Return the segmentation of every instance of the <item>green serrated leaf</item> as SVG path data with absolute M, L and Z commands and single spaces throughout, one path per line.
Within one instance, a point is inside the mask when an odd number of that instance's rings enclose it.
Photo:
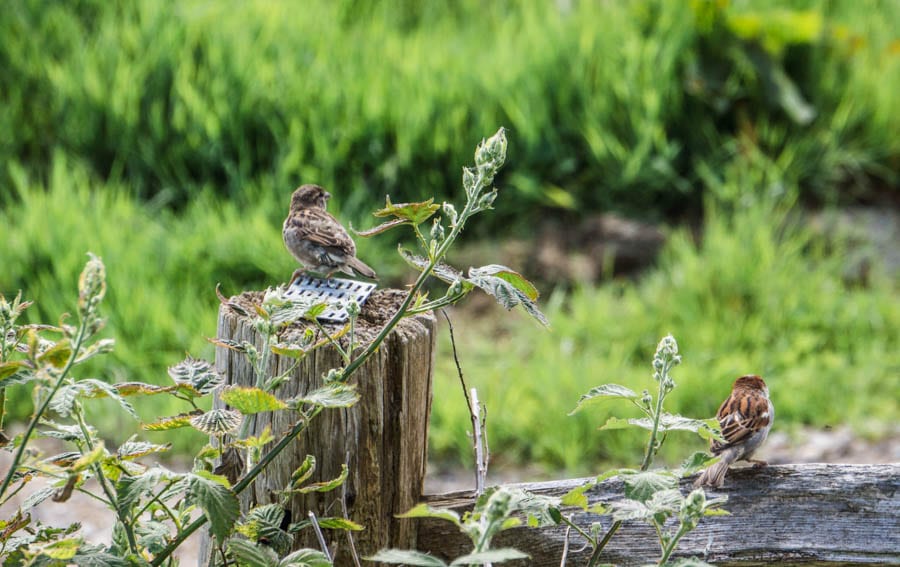
M 418 505 L 406 512 L 397 516 L 399 518 L 434 518 L 446 520 L 451 522 L 458 526 L 462 526 L 459 514 L 451 509 L 437 508 L 432 507 L 423 503 Z
M 152 395 L 167 393 L 174 391 L 176 387 L 170 386 L 165 387 L 138 382 L 126 382 L 113 385 L 117 391 L 121 396 Z
M 95 445 L 94 449 L 83 455 L 71 464 L 71 472 L 80 472 L 85 470 L 91 466 L 97 463 L 106 456 L 105 448 L 103 443 L 100 442 Z
M 31 368 L 26 361 L 8 361 L 6 362 L 0 362 L 0 387 L 5 387 L 12 384 L 7 384 L 5 380 L 10 377 L 23 370 Z
M 167 452 L 171 447 L 172 443 L 160 444 L 155 444 L 143 441 L 128 441 L 119 446 L 116 454 L 123 459 L 130 460 L 142 457 L 149 454 Z
M 353 231 L 359 236 L 366 238 L 380 234 L 396 227 L 405 225 L 410 223 L 405 219 L 393 219 L 370 229 L 362 231 Z
M 316 466 L 316 458 L 312 455 L 307 455 L 299 467 L 293 471 L 291 478 L 291 487 L 295 489 L 297 488 L 309 479 L 315 470 Z
M 78 398 L 111 398 L 116 402 L 128 413 L 136 419 L 140 419 L 133 406 L 123 398 L 118 389 L 114 386 L 101 380 L 91 379 L 83 379 L 76 384 L 79 386 Z
M 372 561 L 393 564 L 399 564 L 417 567 L 448 567 L 447 564 L 438 558 L 428 554 L 416 551 L 388 549 L 379 551 L 375 555 L 365 558 L 368 561 Z
M 339 487 L 344 483 L 348 476 L 349 470 L 346 464 L 342 464 L 342 469 L 341 473 L 337 478 L 327 481 L 315 483 L 295 489 L 296 493 L 304 494 L 314 492 L 329 492 Z
M 476 268 L 470 268 L 468 277 L 491 276 L 501 279 L 505 281 L 521 292 L 531 301 L 535 301 L 539 298 L 539 293 L 536 287 L 522 275 L 508 267 L 496 264 L 492 264 Z
M 596 486 L 596 481 L 592 481 L 572 489 L 562 497 L 561 504 L 565 506 L 575 506 L 585 510 L 587 509 L 589 502 L 585 492 L 586 492 Z
M 600 430 L 612 430 L 628 428 L 629 426 L 633 425 L 630 419 L 624 419 L 615 417 L 611 417 L 607 419 L 605 424 L 598 428 Z
M 332 567 L 333 565 L 323 553 L 317 550 L 307 549 L 303 549 L 294 552 L 286 556 L 279 562 L 278 567 Z
M 242 417 L 240 413 L 236 411 L 224 409 L 214 409 L 204 413 L 190 418 L 190 425 L 196 429 L 208 435 L 216 435 L 230 433 L 238 429 L 242 422 Z
M 439 263 L 432 269 L 432 275 L 445 283 L 452 284 L 457 281 L 461 281 L 465 288 L 471 289 L 474 285 L 465 280 L 462 273 L 451 266 L 444 263 Z M 420 271 L 425 269 L 430 263 L 428 259 L 413 253 L 400 246 L 398 250 L 405 261 L 412 267 Z
M 66 561 L 72 559 L 75 555 L 83 542 L 82 538 L 78 537 L 59 540 L 43 545 L 38 548 L 41 555 L 45 556 L 51 559 L 62 561 Z
M 127 513 L 132 507 L 136 505 L 143 496 L 150 493 L 164 475 L 165 471 L 159 468 L 154 468 L 136 476 L 121 476 L 115 484 L 115 488 L 117 495 L 116 500 L 120 511 Z
M 168 369 L 168 374 L 177 385 L 187 385 L 199 396 L 203 396 L 211 392 L 223 383 L 224 379 L 222 375 L 216 371 L 214 367 L 210 362 L 200 359 L 194 359 L 188 356 L 185 360 Z M 187 394 L 191 395 L 191 390 L 186 390 Z
M 653 495 L 653 494 L 662 490 L 671 489 L 677 487 L 678 477 L 672 473 L 667 471 L 644 471 L 632 474 L 622 474 L 621 477 L 625 485 L 624 490 L 626 498 L 642 502 L 647 502 Z
M 40 354 L 37 359 L 39 363 L 49 364 L 57 368 L 63 367 L 68 361 L 72 354 L 72 345 L 68 339 L 62 339 L 45 351 Z
M 469 554 L 458 558 L 451 563 L 451 567 L 462 565 L 484 565 L 490 563 L 499 563 L 513 560 L 530 558 L 530 556 L 522 552 L 512 548 L 499 548 L 482 552 Z
M 474 268 L 469 270 L 469 276 L 464 280 L 478 287 L 493 297 L 506 309 L 511 309 L 519 304 L 533 317 L 544 326 L 549 326 L 549 323 L 534 301 L 525 293 L 501 277 L 488 274 L 481 274 Z
M 357 403 L 360 398 L 355 385 L 351 384 L 332 382 L 303 396 L 294 398 L 288 402 L 289 406 L 295 408 L 306 404 L 328 408 L 341 408 L 350 407 Z
M 238 566 L 243 567 L 276 567 L 280 564 L 278 558 L 274 551 L 268 548 L 243 539 L 231 538 L 227 542 L 227 548 L 229 553 Z
M 635 500 L 625 499 L 612 502 L 607 505 L 615 521 L 641 520 L 645 520 L 652 517 L 652 514 L 644 503 Z
M 228 386 L 221 393 L 220 397 L 223 402 L 245 415 L 268 411 L 274 411 L 287 408 L 287 404 L 278 399 L 270 393 L 254 387 Z
M 590 404 L 611 399 L 638 399 L 640 396 L 629 388 L 616 384 L 605 384 L 593 388 L 588 392 L 581 396 L 575 408 L 568 415 L 572 415 L 579 411 Z
M 72 413 L 77 397 L 80 388 L 75 384 L 67 384 L 60 387 L 49 403 L 49 408 L 54 412 L 58 414 L 62 417 L 67 417 Z
M 325 517 L 321 518 L 316 518 L 320 528 L 325 529 L 333 529 L 349 531 L 361 531 L 365 529 L 364 526 L 345 518 L 335 517 Z M 295 533 L 312 526 L 311 520 L 305 520 L 300 522 L 291 524 L 288 529 L 288 532 Z
M 203 415 L 203 411 L 198 409 L 188 412 L 160 419 L 155 422 L 147 424 L 143 424 L 142 428 L 149 431 L 162 431 L 186 427 L 191 425 L 191 420 L 195 417 Z
M 385 207 L 374 212 L 373 215 L 377 217 L 384 217 L 393 216 L 413 224 L 418 225 L 426 221 L 438 211 L 441 206 L 433 203 L 433 198 L 422 202 L 404 203 L 392 204 L 388 195 L 386 199 Z
M 240 505 L 237 497 L 230 489 L 223 485 L 221 480 L 214 479 L 212 475 L 200 472 L 187 474 L 187 496 L 202 509 L 210 523 L 211 532 L 220 541 L 224 541 L 232 529 L 240 513 Z

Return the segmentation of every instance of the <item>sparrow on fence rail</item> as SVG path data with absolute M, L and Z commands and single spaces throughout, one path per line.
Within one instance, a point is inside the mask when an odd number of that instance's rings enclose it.
M 750 459 L 752 455 L 766 439 L 774 419 L 774 407 L 769 397 L 768 388 L 761 377 L 754 375 L 745 375 L 735 381 L 731 394 L 720 407 L 717 416 L 724 441 L 712 440 L 710 449 L 713 455 L 720 456 L 720 460 L 707 468 L 695 482 L 694 486 L 721 487 L 726 473 L 730 465 L 739 460 L 745 460 L 757 466 L 765 466 L 766 462 Z
M 289 286 L 308 272 L 323 273 L 328 279 L 335 271 L 341 271 L 351 275 L 358 274 L 371 279 L 377 279 L 375 271 L 357 258 L 355 244 L 343 226 L 330 214 L 326 211 L 326 202 L 332 196 L 319 185 L 305 184 L 296 189 L 292 195 L 290 210 L 283 226 L 283 240 L 288 250 L 304 266 L 293 273 Z

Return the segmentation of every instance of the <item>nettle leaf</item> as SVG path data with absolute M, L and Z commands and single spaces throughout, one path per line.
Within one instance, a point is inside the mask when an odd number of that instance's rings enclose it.
M 539 297 L 539 293 L 536 287 L 522 275 L 515 271 L 505 266 L 496 264 L 492 264 L 476 268 L 470 268 L 469 273 L 470 278 L 485 276 L 492 276 L 504 280 L 515 288 L 523 293 L 526 297 L 532 301 L 536 301 Z
M 190 418 L 189 422 L 192 427 L 208 435 L 216 435 L 230 433 L 239 428 L 243 419 L 242 415 L 238 411 L 223 409 L 214 409 L 204 413 Z
M 317 522 L 322 529 L 332 529 L 348 531 L 363 531 L 365 527 L 351 520 L 339 517 L 324 517 L 322 518 L 317 518 Z M 288 529 L 288 532 L 295 533 L 312 526 L 312 520 L 305 520 L 300 522 L 291 524 Z
M 451 522 L 458 526 L 462 526 L 459 514 L 451 509 L 439 508 L 435 508 L 423 503 L 418 505 L 406 512 L 397 516 L 399 518 L 433 518 L 446 520 Z
M 654 515 L 659 514 L 668 516 L 678 511 L 685 499 L 677 488 L 669 489 L 661 490 L 653 494 L 651 498 L 646 503 L 647 507 Z
M 227 543 L 227 548 L 231 556 L 240 567 L 276 567 L 280 564 L 278 558 L 274 551 L 267 547 L 258 545 L 250 541 L 236 538 L 230 538 Z
M 385 232 L 396 227 L 405 225 L 410 223 L 404 219 L 393 219 L 370 229 L 361 231 L 354 231 L 356 235 L 368 238 Z
M 12 382 L 11 380 L 7 384 L 7 379 L 14 376 L 21 371 L 26 370 L 31 368 L 28 362 L 20 360 L 16 361 L 0 362 L 0 387 L 5 387 L 14 383 L 25 383 L 23 382 Z
M 115 345 L 115 340 L 107 338 L 99 340 L 89 346 L 81 351 L 75 361 L 77 365 L 98 355 L 113 352 Z
M 85 398 L 110 398 L 117 402 L 126 412 L 136 419 L 140 419 L 133 406 L 123 398 L 118 389 L 114 386 L 101 380 L 91 379 L 83 379 L 76 384 L 79 388 L 78 397 Z
M 614 520 L 618 521 L 639 520 L 645 520 L 651 518 L 653 515 L 645 504 L 635 500 L 626 499 L 612 502 L 608 505 Z
M 379 551 L 371 557 L 365 558 L 368 561 L 373 561 L 392 564 L 399 564 L 417 567 L 449 567 L 446 563 L 440 559 L 432 555 L 416 551 L 387 549 Z
M 85 453 L 74 462 L 71 464 L 71 472 L 78 472 L 83 471 L 103 459 L 107 454 L 103 443 L 99 442 L 89 453 Z
M 640 396 L 632 390 L 624 386 L 616 384 L 605 384 L 593 388 L 585 394 L 581 396 L 575 408 L 568 415 L 572 415 L 579 411 L 585 407 L 594 403 L 611 399 L 638 399 Z
M 564 506 L 575 506 L 580 508 L 583 510 L 587 510 L 589 503 L 588 499 L 585 493 L 596 486 L 596 481 L 592 481 L 572 489 L 561 498 L 560 504 Z
M 244 448 L 260 448 L 274 440 L 276 438 L 271 434 L 271 425 L 266 425 L 262 432 L 257 436 L 251 436 L 245 439 L 235 441 L 233 445 Z
M 714 457 L 705 452 L 695 452 L 681 464 L 679 471 L 680 476 L 684 478 L 692 475 L 707 467 L 720 459 L 718 457 Z
M 466 281 L 463 276 L 462 272 L 444 263 L 439 263 L 432 269 L 432 275 L 445 283 L 452 284 L 458 281 L 462 281 L 464 288 L 470 288 L 474 287 L 472 283 Z M 400 246 L 398 250 L 405 261 L 412 267 L 420 271 L 424 270 L 430 263 L 428 259 L 413 253 Z
M 451 567 L 463 565 L 483 565 L 491 563 L 499 563 L 519 559 L 526 559 L 531 557 L 522 552 L 512 548 L 499 548 L 482 552 L 465 555 L 458 558 L 451 563 Z
M 49 558 L 62 561 L 66 561 L 72 559 L 77 552 L 80 546 L 84 543 L 82 538 L 76 537 L 55 541 L 38 546 L 36 550 L 39 554 Z
M 287 404 L 277 398 L 273 395 L 258 388 L 252 387 L 228 386 L 221 393 L 220 397 L 224 402 L 238 411 L 242 414 L 247 415 L 261 412 L 281 410 L 287 408 Z
M 422 202 L 404 203 L 393 204 L 387 195 L 385 207 L 374 212 L 373 215 L 380 218 L 392 216 L 404 221 L 417 225 L 423 223 L 436 213 L 442 206 L 434 203 L 432 198 Z
M 495 298 L 503 307 L 509 310 L 518 305 L 522 306 L 529 315 L 545 326 L 549 326 L 549 322 L 537 306 L 534 300 L 524 291 L 512 283 L 494 274 L 479 272 L 485 268 L 471 268 L 467 281 L 476 286 Z
M 630 499 L 642 502 L 647 502 L 653 495 L 653 494 L 662 490 L 671 489 L 677 487 L 678 477 L 672 473 L 667 471 L 644 471 L 632 474 L 622 474 L 621 477 L 625 486 L 625 496 Z
M 224 541 L 232 529 L 240 514 L 240 505 L 237 497 L 227 485 L 227 479 L 203 471 L 187 474 L 188 484 L 187 492 L 190 499 L 198 504 L 210 522 L 210 530 L 219 541 Z
M 149 494 L 152 490 L 167 473 L 164 469 L 157 468 L 153 468 L 139 475 L 133 476 L 121 476 L 115 484 L 117 496 L 116 500 L 120 511 L 124 512 L 128 511 L 139 502 L 142 497 Z
M 303 396 L 292 398 L 288 403 L 289 407 L 296 408 L 304 404 L 319 406 L 325 408 L 343 408 L 350 407 L 357 403 L 359 399 L 359 395 L 354 385 L 344 383 L 332 382 Z
M 320 551 L 309 549 L 304 549 L 293 552 L 286 556 L 278 563 L 278 567 L 332 567 L 333 563 Z
M 224 379 L 222 375 L 218 372 L 210 362 L 200 359 L 194 359 L 188 356 L 185 360 L 168 369 L 168 374 L 176 384 L 189 386 L 199 397 L 208 394 L 222 384 Z M 186 391 L 191 394 L 190 390 Z
M 177 388 L 170 386 L 166 387 L 138 382 L 124 382 L 113 385 L 118 394 L 125 397 L 139 395 L 153 395 L 172 392 Z
M 78 386 L 74 384 L 68 384 L 60 387 L 49 403 L 49 408 L 62 417 L 67 417 L 72 413 L 79 390 Z
M 168 451 L 172 445 L 171 443 L 161 444 L 155 444 L 144 441 L 135 441 L 129 440 L 118 447 L 117 454 L 121 459 L 131 460 L 155 453 L 160 453 Z
M 310 478 L 316 467 L 316 458 L 312 455 L 307 455 L 304 460 L 298 468 L 293 471 L 291 478 L 291 488 L 297 488 Z
M 327 481 L 315 483 L 295 489 L 296 493 L 303 494 L 314 492 L 329 492 L 339 487 L 344 483 L 348 476 L 349 470 L 346 464 L 342 464 L 342 469 L 341 473 L 337 478 Z
M 37 358 L 38 362 L 52 365 L 57 368 L 63 367 L 68 361 L 72 354 L 72 345 L 68 339 L 62 339 L 40 354 Z
M 191 419 L 203 415 L 203 410 L 192 410 L 192 411 L 160 419 L 155 422 L 147 424 L 143 424 L 142 428 L 149 431 L 162 431 L 186 427 L 191 425 Z

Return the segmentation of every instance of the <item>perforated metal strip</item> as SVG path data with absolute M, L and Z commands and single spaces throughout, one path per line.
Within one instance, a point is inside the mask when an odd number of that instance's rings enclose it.
M 292 299 L 300 299 L 317 303 L 326 302 L 328 307 L 317 319 L 322 322 L 335 323 L 343 323 L 350 318 L 345 306 L 352 300 L 362 306 L 376 287 L 375 283 L 335 278 L 327 279 L 312 278 L 307 276 L 299 279 L 285 292 L 286 296 Z

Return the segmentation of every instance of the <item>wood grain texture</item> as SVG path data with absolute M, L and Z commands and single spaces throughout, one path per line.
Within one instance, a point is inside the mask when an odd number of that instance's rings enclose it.
M 350 471 L 347 489 L 350 518 L 366 529 L 353 535 L 360 555 L 368 555 L 384 547 L 408 547 L 414 544 L 416 526 L 412 521 L 394 518 L 418 503 L 424 482 L 434 354 L 436 319 L 430 314 L 403 319 L 376 352 L 351 378 L 361 396 L 359 403 L 348 409 L 324 410 L 293 445 L 286 449 L 241 497 L 244 508 L 278 501 L 277 492 L 290 484 L 291 474 L 309 454 L 316 458 L 316 471 L 310 482 L 329 480 L 340 475 L 342 464 L 347 463 Z M 322 386 L 323 375 L 330 369 L 344 366 L 336 350 L 328 345 L 315 351 L 301 362 L 292 379 L 276 392 L 282 400 Z M 300 522 L 312 509 L 319 518 L 341 516 L 341 490 L 293 497 L 290 506 L 290 522 Z M 262 342 L 251 321 L 223 305 L 220 310 L 217 337 L 225 339 L 250 342 L 261 348 Z M 226 384 L 252 385 L 252 370 L 243 355 L 218 347 L 216 351 L 216 366 L 226 377 Z M 268 425 L 276 437 L 291 428 L 297 416 L 293 411 L 258 414 L 251 435 L 258 434 Z M 336 565 L 352 565 L 345 532 L 325 530 L 329 545 L 335 552 Z M 295 540 L 295 547 L 320 548 L 312 531 L 307 528 Z M 292 365 L 293 359 L 272 356 L 270 372 L 277 374 Z M 385 317 L 379 317 L 360 334 L 369 336 Z
M 724 506 L 732 515 L 704 518 L 696 529 L 682 540 L 674 557 L 696 557 L 718 565 L 781 565 L 808 564 L 827 565 L 900 564 L 900 464 L 874 465 L 805 464 L 731 470 L 724 487 L 709 494 L 729 496 L 729 502 Z M 555 526 L 546 529 L 515 528 L 502 533 L 494 542 L 494 547 L 512 546 L 529 554 L 530 560 L 504 563 L 504 566 L 560 566 L 566 527 Z M 607 547 L 602 561 L 619 565 L 640 565 L 658 560 L 660 553 L 657 539 L 651 527 L 643 523 L 625 522 Z M 419 525 L 418 549 L 448 559 L 471 549 L 471 544 L 450 523 L 428 520 Z M 588 479 L 514 485 L 543 495 L 560 496 Z M 473 500 L 470 492 L 423 497 L 431 505 L 463 510 L 470 508 Z M 610 479 L 587 492 L 590 502 L 605 502 L 622 497 L 622 483 Z M 567 565 L 586 566 L 591 549 L 582 549 L 583 540 L 572 538 Z M 580 527 L 588 528 L 592 522 L 601 521 L 605 529 L 612 523 L 609 517 L 584 513 L 579 509 L 566 509 Z M 682 481 L 681 490 L 686 494 L 691 490 L 690 479 Z

